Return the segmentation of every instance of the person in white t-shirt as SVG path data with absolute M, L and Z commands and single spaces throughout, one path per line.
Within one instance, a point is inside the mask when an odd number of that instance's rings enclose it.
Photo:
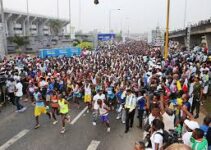
M 163 138 L 164 128 L 164 124 L 161 120 L 157 119 L 154 119 L 152 123 L 151 133 L 151 137 L 150 138 L 152 146 L 152 150 L 161 150 L 163 146 Z
M 15 102 L 17 109 L 16 113 L 17 112 L 22 112 L 26 110 L 26 107 L 22 106 L 19 101 L 20 101 L 20 99 L 23 95 L 23 86 L 21 82 L 19 81 L 21 80 L 17 80 L 17 82 L 15 86 Z
M 97 94 L 93 97 L 93 124 L 95 127 L 98 115 L 99 105 L 98 104 L 98 100 L 102 100 L 104 103 L 105 98 L 106 100 L 105 94 L 102 93 L 104 92 L 100 89 Z
M 173 110 L 167 107 L 169 106 L 166 106 L 165 108 L 164 103 L 163 95 L 161 95 L 161 99 L 160 103 L 161 102 L 160 104 L 161 108 L 161 112 L 163 120 L 164 126 L 165 124 L 165 129 L 167 132 L 171 129 L 172 129 L 176 128 L 174 126 L 174 118 L 175 120 L 174 110 Z

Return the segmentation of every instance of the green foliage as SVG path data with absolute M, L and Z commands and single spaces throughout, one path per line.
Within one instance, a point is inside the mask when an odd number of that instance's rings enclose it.
M 29 42 L 28 37 L 23 37 L 15 35 L 14 37 L 10 37 L 7 39 L 11 42 L 16 44 L 18 49 L 19 48 L 20 48 L 28 44 L 29 44 Z
M 58 36 L 59 32 L 59 31 L 62 27 L 62 25 L 61 21 L 57 20 L 50 20 L 49 22 L 49 26 L 52 34 Z
M 92 50 L 93 48 L 93 43 L 91 42 L 82 42 L 76 46 L 79 47 L 82 49 Z

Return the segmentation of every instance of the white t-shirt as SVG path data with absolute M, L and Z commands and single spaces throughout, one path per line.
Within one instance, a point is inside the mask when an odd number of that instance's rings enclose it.
M 170 116 L 170 114 L 169 116 L 166 112 L 162 115 L 163 118 L 163 122 L 165 126 L 165 130 L 168 131 L 170 130 L 168 129 L 174 129 L 174 123 L 175 115 Z
M 99 109 L 99 106 L 97 102 L 99 99 L 104 101 L 106 99 L 104 94 L 98 95 L 100 94 L 96 94 L 93 98 L 94 104 L 94 109 L 97 110 Z
M 188 132 L 184 133 L 182 137 L 183 143 L 189 146 L 191 146 L 190 143 L 191 145 L 190 141 L 191 135 L 192 137 L 192 132 Z
M 161 130 L 159 130 L 153 133 L 150 138 L 152 145 L 152 150 L 155 150 L 155 144 L 159 144 L 159 150 L 163 145 L 163 136 L 158 133 L 163 133 L 163 132 L 162 128 Z
M 85 87 L 85 95 L 91 95 L 91 90 L 90 85 L 86 86 Z
M 41 83 L 38 85 L 42 88 L 48 85 L 48 82 L 47 82 L 43 80 L 39 82 Z
M 23 87 L 22 82 L 21 84 L 20 82 L 16 84 L 15 87 L 17 91 L 15 92 L 15 96 L 19 97 L 23 96 L 23 92 L 22 89 Z
M 151 113 L 148 118 L 149 120 L 149 124 L 152 125 L 152 122 L 155 118 Z

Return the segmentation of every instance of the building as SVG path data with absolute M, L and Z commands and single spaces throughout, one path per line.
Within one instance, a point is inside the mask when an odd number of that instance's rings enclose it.
M 164 32 L 158 25 L 155 30 L 152 30 L 151 35 L 151 41 L 152 45 L 157 46 L 163 46 L 164 44 Z
M 57 18 L 50 17 L 39 15 L 34 14 L 30 14 L 28 15 L 27 13 L 10 10 L 5 9 L 4 11 L 5 23 L 5 28 L 6 36 L 8 37 L 16 35 L 23 36 L 34 36 L 51 35 L 50 27 L 49 26 L 49 22 L 52 20 L 57 20 Z M 61 28 L 60 34 L 64 34 L 65 30 L 66 32 L 66 27 L 69 23 L 69 20 L 59 19 L 62 25 L 62 30 Z

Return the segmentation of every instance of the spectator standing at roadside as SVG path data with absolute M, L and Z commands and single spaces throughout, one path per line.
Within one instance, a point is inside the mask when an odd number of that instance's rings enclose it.
M 19 79 L 18 78 L 16 82 L 17 82 L 15 85 L 15 104 L 17 108 L 17 111 L 15 112 L 22 112 L 26 110 L 26 107 L 22 106 L 20 103 L 20 99 L 22 98 L 23 94 L 23 86 Z
M 126 100 L 125 104 L 126 116 L 126 124 L 125 133 L 126 133 L 130 130 L 128 129 L 133 127 L 133 125 L 135 112 L 136 104 L 136 98 L 135 94 L 132 93 L 131 89 L 128 89 L 127 92 Z
M 199 77 L 196 75 L 194 78 L 195 84 L 194 82 L 193 90 L 193 94 L 192 92 L 193 96 L 193 101 L 191 111 L 192 115 L 194 112 L 194 110 L 196 110 L 196 114 L 194 118 L 197 119 L 199 116 L 200 109 L 200 105 L 202 94 L 202 87 L 200 82 L 199 81 Z

